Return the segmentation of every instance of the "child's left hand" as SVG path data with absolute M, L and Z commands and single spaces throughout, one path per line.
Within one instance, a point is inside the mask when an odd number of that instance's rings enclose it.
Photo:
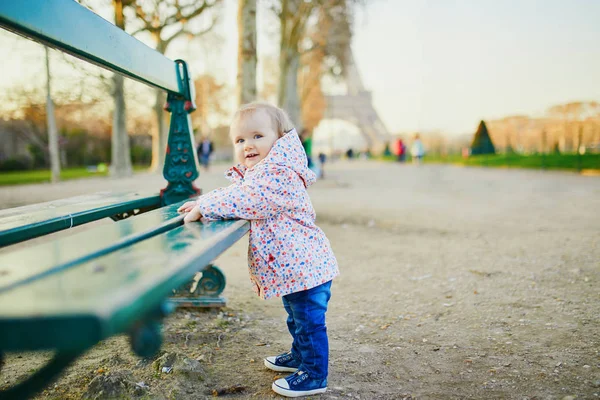
M 197 221 L 201 219 L 202 215 L 200 211 L 197 207 L 193 207 L 184 218 L 184 223 L 187 223 Z
M 196 201 L 189 201 L 180 206 L 177 211 L 180 213 L 190 212 L 196 205 L 197 204 Z

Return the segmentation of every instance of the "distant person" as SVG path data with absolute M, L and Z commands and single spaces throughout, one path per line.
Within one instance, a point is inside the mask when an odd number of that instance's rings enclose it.
M 214 149 L 213 143 L 208 137 L 204 137 L 198 146 L 197 150 L 197 154 L 201 167 L 202 165 L 207 172 L 209 168 L 210 157 Z
M 300 136 L 301 142 L 306 154 L 308 162 L 308 166 L 309 168 L 313 168 L 312 154 L 312 134 L 306 129 L 302 129 Z
M 405 161 L 406 151 L 406 146 L 401 138 L 398 138 L 396 142 L 396 149 L 397 161 L 399 162 L 403 162 Z
M 350 148 L 346 151 L 346 155 L 348 159 L 352 159 L 354 156 L 354 152 L 352 148 Z
M 413 160 L 413 164 L 420 165 L 424 156 L 425 152 L 424 146 L 421 140 L 420 139 L 420 135 L 418 134 L 417 133 L 411 147 L 411 155 Z
M 320 178 L 324 178 L 324 167 L 326 160 L 327 157 L 326 156 L 323 152 L 320 152 L 318 156 L 319 161 L 320 165 Z

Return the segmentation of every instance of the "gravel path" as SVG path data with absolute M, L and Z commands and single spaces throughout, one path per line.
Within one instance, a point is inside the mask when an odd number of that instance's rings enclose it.
M 404 165 L 361 162 L 341 162 L 328 166 L 327 177 L 309 190 L 321 224 L 331 241 L 343 272 L 334 284 L 328 322 L 331 345 L 331 369 L 328 392 L 321 399 L 388 399 L 411 398 L 434 399 L 541 399 L 598 398 L 600 388 L 600 178 L 559 172 Z M 145 381 L 149 398 L 211 399 L 212 390 L 240 385 L 242 392 L 230 394 L 230 398 L 276 398 L 269 388 L 274 374 L 261 368 L 262 357 L 285 350 L 289 344 L 281 305 L 276 301 L 262 302 L 251 293 L 245 266 L 246 243 L 243 239 L 215 263 L 226 272 L 228 307 L 223 313 L 180 311 L 168 320 L 165 329 L 165 351 L 198 359 L 202 367 L 201 382 L 197 377 L 157 374 L 126 352 L 126 339 L 116 337 L 97 346 L 40 398 L 78 398 L 86 391 L 97 394 L 88 385 L 94 377 L 131 370 L 133 382 Z M 1 188 L 0 207 L 14 206 L 95 191 L 162 187 L 160 176 L 143 174 L 124 180 L 99 179 L 65 183 Z M 11 356 L 7 359 L 2 383 L 12 382 L 39 362 L 39 355 Z M 208 190 L 226 183 L 217 165 L 210 173 L 201 175 L 199 185 Z

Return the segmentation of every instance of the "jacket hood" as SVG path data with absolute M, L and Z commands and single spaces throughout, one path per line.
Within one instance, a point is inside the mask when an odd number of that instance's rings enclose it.
M 316 174 L 308 168 L 308 162 L 306 154 L 296 130 L 294 128 L 276 141 L 266 157 L 254 166 L 249 169 L 241 164 L 239 164 L 226 171 L 226 178 L 233 182 L 241 181 L 247 172 L 258 170 L 272 166 L 281 166 L 293 170 L 303 181 L 306 187 L 308 187 L 316 182 Z

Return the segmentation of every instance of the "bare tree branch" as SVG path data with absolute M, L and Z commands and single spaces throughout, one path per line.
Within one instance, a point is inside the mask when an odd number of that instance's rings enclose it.
M 110 77 L 106 76 L 104 73 L 100 72 L 95 73 L 84 67 L 80 63 L 75 61 L 72 57 L 62 52 L 58 52 L 60 55 L 62 61 L 70 66 L 70 67 L 83 75 L 90 77 L 98 81 L 101 85 L 103 89 L 110 93 L 112 89 L 112 85 Z

